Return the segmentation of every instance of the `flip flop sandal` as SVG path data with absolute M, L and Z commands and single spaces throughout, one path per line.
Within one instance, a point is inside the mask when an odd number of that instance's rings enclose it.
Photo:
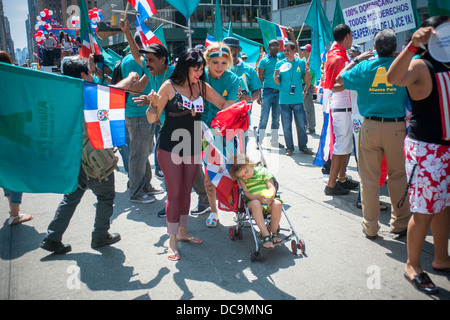
M 177 261 L 181 259 L 180 254 L 181 253 L 177 250 L 173 251 L 169 250 L 171 251 L 168 251 L 168 256 L 167 256 L 169 260 L 173 261 Z
M 200 238 L 193 236 L 189 237 L 188 237 L 184 239 L 179 240 L 177 239 L 178 242 L 188 242 L 192 244 L 201 244 L 203 242 Z
M 17 216 L 11 216 L 8 221 L 8 224 L 11 226 L 19 224 L 24 222 L 29 221 L 33 219 L 33 216 L 31 215 L 24 214 L 20 214 Z
M 206 221 L 206 226 L 209 227 L 216 227 L 219 219 L 218 218 L 218 214 L 214 212 L 211 212 L 207 220 Z
M 431 280 L 428 275 L 429 274 L 423 273 L 417 275 L 411 280 L 408 274 L 405 271 L 404 275 L 407 280 L 418 290 L 424 293 L 429 294 L 434 294 L 438 292 L 439 290 Z M 433 288 L 428 287 L 429 284 L 433 285 Z

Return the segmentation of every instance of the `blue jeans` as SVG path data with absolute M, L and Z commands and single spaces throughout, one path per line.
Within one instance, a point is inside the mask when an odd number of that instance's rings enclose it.
M 142 197 L 148 192 L 152 190 L 151 181 L 152 177 L 152 173 L 149 160 L 149 157 L 153 148 L 153 141 L 155 128 L 155 124 L 150 124 L 145 116 L 140 117 L 125 117 L 125 123 L 130 137 L 129 150 L 129 162 L 128 166 L 129 172 L 129 198 L 134 199 Z
M 23 193 L 19 192 L 10 191 L 10 190 L 3 188 L 5 197 L 9 197 L 10 199 L 10 203 L 13 204 L 21 204 L 22 197 Z
M 279 102 L 279 92 L 272 89 L 264 88 L 262 94 L 261 115 L 259 124 L 258 133 L 260 138 L 260 142 L 262 142 L 265 136 L 265 132 L 267 127 L 270 111 L 272 108 L 271 138 L 271 143 L 278 143 L 278 132 L 280 125 L 280 114 L 281 112 Z
M 130 141 L 129 134 L 127 128 L 125 128 L 125 132 L 126 144 L 127 145 L 121 146 L 118 148 L 122 158 L 124 169 L 126 172 L 128 176 L 129 174 L 129 147 Z
M 307 147 L 308 138 L 306 132 L 305 128 L 306 124 L 306 116 L 304 108 L 302 103 L 297 104 L 280 104 L 282 125 L 286 146 L 286 148 L 290 150 L 294 150 L 293 134 L 292 129 L 292 119 L 294 118 L 295 123 L 297 131 L 298 145 L 300 151 L 304 151 Z

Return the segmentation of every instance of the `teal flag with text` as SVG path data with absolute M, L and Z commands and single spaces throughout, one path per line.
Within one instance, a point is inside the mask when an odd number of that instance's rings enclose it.
M 0 95 L 2 99 L 0 110 L 0 187 L 18 192 L 31 193 L 69 193 L 74 191 L 78 184 L 78 174 L 80 169 L 81 161 L 83 126 L 83 80 L 0 63 Z

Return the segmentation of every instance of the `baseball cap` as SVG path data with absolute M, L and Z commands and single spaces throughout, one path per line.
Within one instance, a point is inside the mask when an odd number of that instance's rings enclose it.
M 278 47 L 278 43 L 279 44 L 277 40 L 273 39 L 269 41 L 269 46 L 273 45 L 277 45 Z
M 160 44 L 152 43 L 147 47 L 139 50 L 140 53 L 152 53 L 158 56 L 163 56 L 167 58 L 169 54 L 167 48 L 164 46 Z
M 309 52 L 311 52 L 311 46 L 312 45 L 308 44 L 299 48 L 302 50 L 305 50 Z
M 223 41 L 228 47 L 235 48 L 239 48 L 237 49 L 242 50 L 241 46 L 239 44 L 239 40 L 237 38 L 231 37 L 226 37 Z

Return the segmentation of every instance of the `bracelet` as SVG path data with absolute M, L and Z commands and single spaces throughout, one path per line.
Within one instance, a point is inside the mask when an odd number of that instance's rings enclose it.
M 158 109 L 154 108 L 150 105 L 147 109 L 147 112 L 151 114 L 157 114 L 157 110 Z
M 419 47 L 415 47 L 412 45 L 412 41 L 411 43 L 410 41 L 406 48 L 409 51 L 414 54 L 416 54 L 419 49 Z

